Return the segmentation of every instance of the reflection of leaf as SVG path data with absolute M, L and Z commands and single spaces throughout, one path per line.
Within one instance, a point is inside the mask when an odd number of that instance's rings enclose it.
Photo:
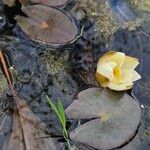
M 68 0 L 31 0 L 32 3 L 40 4 L 44 5 L 53 6 L 60 6 L 66 3 Z
M 42 150 L 40 149 L 47 150 L 54 150 L 56 149 L 52 141 L 52 139 L 48 138 L 43 138 L 47 136 L 46 133 L 46 125 L 43 123 L 42 123 L 40 119 L 36 117 L 30 109 L 25 101 L 17 97 L 15 97 L 15 102 L 16 106 L 14 110 L 13 119 L 13 128 L 10 136 L 6 142 L 5 141 L 4 148 L 2 149 L 7 150 Z
M 126 142 L 131 138 L 132 138 L 136 131 L 140 122 L 141 112 L 141 110 L 139 105 L 133 98 L 128 95 L 124 93 L 119 93 L 107 91 L 106 89 L 94 88 L 90 88 L 88 89 L 83 91 L 78 94 L 77 98 L 65 111 L 68 118 L 87 119 L 94 119 L 78 127 L 73 131 L 69 134 L 71 139 L 91 146 L 97 149 L 112 149 L 120 146 Z
M 58 45 L 62 45 L 74 40 L 76 36 L 77 32 L 76 28 L 71 20 L 67 15 L 60 11 L 54 8 L 46 6 L 38 5 L 33 5 L 35 6 L 31 6 L 23 7 L 22 9 L 25 14 L 29 17 L 17 16 L 16 15 L 16 19 L 18 23 L 22 29 L 28 36 L 34 40 L 47 44 Z

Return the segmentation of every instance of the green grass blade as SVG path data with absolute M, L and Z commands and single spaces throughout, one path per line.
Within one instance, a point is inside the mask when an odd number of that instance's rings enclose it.
M 65 111 L 62 104 L 61 100 L 59 98 L 58 103 L 58 107 L 57 105 L 59 113 L 59 114 L 63 123 L 63 126 L 66 127 L 66 120 Z
M 47 101 L 48 101 L 51 108 L 55 113 L 57 116 L 62 126 L 62 131 L 63 135 L 66 140 L 68 139 L 68 133 L 66 129 L 66 120 L 65 111 L 63 107 L 62 103 L 60 99 L 58 99 L 58 101 L 57 108 L 51 99 L 47 96 L 46 95 Z
M 49 104 L 52 109 L 56 114 L 60 119 L 60 117 L 59 113 L 56 107 L 52 101 L 48 96 L 46 96 L 47 100 L 48 100 Z

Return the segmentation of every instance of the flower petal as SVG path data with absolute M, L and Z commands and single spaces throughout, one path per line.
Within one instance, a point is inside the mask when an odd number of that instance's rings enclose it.
M 110 82 L 108 86 L 110 89 L 117 91 L 122 91 L 127 90 L 132 88 L 133 82 L 129 82 L 124 84 L 114 82 Z
M 132 80 L 133 82 L 138 80 L 142 78 L 141 77 L 134 69 L 133 71 L 133 76 Z
M 127 83 L 132 82 L 133 76 L 133 70 L 122 69 L 121 71 L 120 82 L 121 83 L 125 83 L 123 84 Z
M 134 70 L 138 65 L 139 63 L 137 58 L 131 57 L 129 56 L 125 56 L 124 64 L 123 64 L 122 68 L 126 69 L 130 69 Z
M 113 70 L 117 65 L 115 62 L 111 61 L 108 62 L 103 64 L 98 64 L 97 68 L 97 72 L 110 80 L 110 81 L 114 79 L 114 75 Z
M 97 72 L 96 73 L 96 78 L 99 84 L 103 87 L 107 87 L 107 86 L 109 82 L 108 78 L 107 78 L 103 76 Z
M 123 63 L 124 63 L 125 55 L 124 53 L 120 52 L 110 51 L 112 52 L 109 52 L 104 55 L 100 58 L 99 63 L 104 63 L 108 61 L 115 61 L 113 62 L 117 63 L 118 67 L 122 67 Z

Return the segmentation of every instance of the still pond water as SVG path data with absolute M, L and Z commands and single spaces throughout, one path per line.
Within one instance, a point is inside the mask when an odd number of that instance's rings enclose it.
M 55 139 L 57 147 L 57 149 L 68 149 L 60 131 L 60 125 L 55 115 L 50 109 L 49 105 L 45 101 L 45 95 L 50 96 L 55 101 L 60 98 L 65 108 L 70 105 L 77 93 L 82 90 L 92 86 L 98 86 L 94 78 L 94 74 L 98 58 L 104 53 L 108 51 L 113 50 L 124 52 L 127 54 L 139 58 L 140 64 L 137 70 L 143 78 L 134 85 L 133 89 L 129 91 L 129 94 L 139 101 L 142 108 L 142 118 L 140 126 L 134 138 L 124 146 L 117 149 L 130 150 L 150 150 L 150 1 L 148 0 L 117 0 L 100 0 L 83 0 L 78 2 L 71 0 L 67 5 L 57 8 L 69 15 L 74 20 L 81 36 L 73 43 L 63 46 L 55 47 L 32 41 L 24 34 L 14 18 L 15 15 L 25 15 L 21 10 L 21 4 L 18 2 L 11 8 L 3 4 L 2 0 L 0 0 L 0 48 L 8 57 L 10 65 L 14 67 L 13 73 L 17 91 L 19 96 L 23 97 L 27 102 L 31 110 L 47 125 L 49 135 Z M 3 149 L 3 145 L 12 128 L 12 118 L 13 106 L 12 95 L 8 88 L 5 77 L 0 70 L 0 150 Z M 77 120 L 68 120 L 67 127 L 70 130 L 74 129 L 77 125 Z M 93 148 L 77 143 L 77 149 L 86 150 L 94 149 Z

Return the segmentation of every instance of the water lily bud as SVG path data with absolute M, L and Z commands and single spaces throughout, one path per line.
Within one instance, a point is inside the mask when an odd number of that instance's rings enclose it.
M 140 79 L 141 77 L 134 69 L 138 66 L 139 62 L 138 59 L 133 57 L 127 56 L 124 53 L 120 52 L 110 51 L 112 52 L 109 52 L 104 55 L 99 59 L 96 72 L 96 78 L 99 83 L 102 87 L 107 87 L 113 90 L 120 91 L 131 89 L 133 85 L 133 81 L 134 82 Z

